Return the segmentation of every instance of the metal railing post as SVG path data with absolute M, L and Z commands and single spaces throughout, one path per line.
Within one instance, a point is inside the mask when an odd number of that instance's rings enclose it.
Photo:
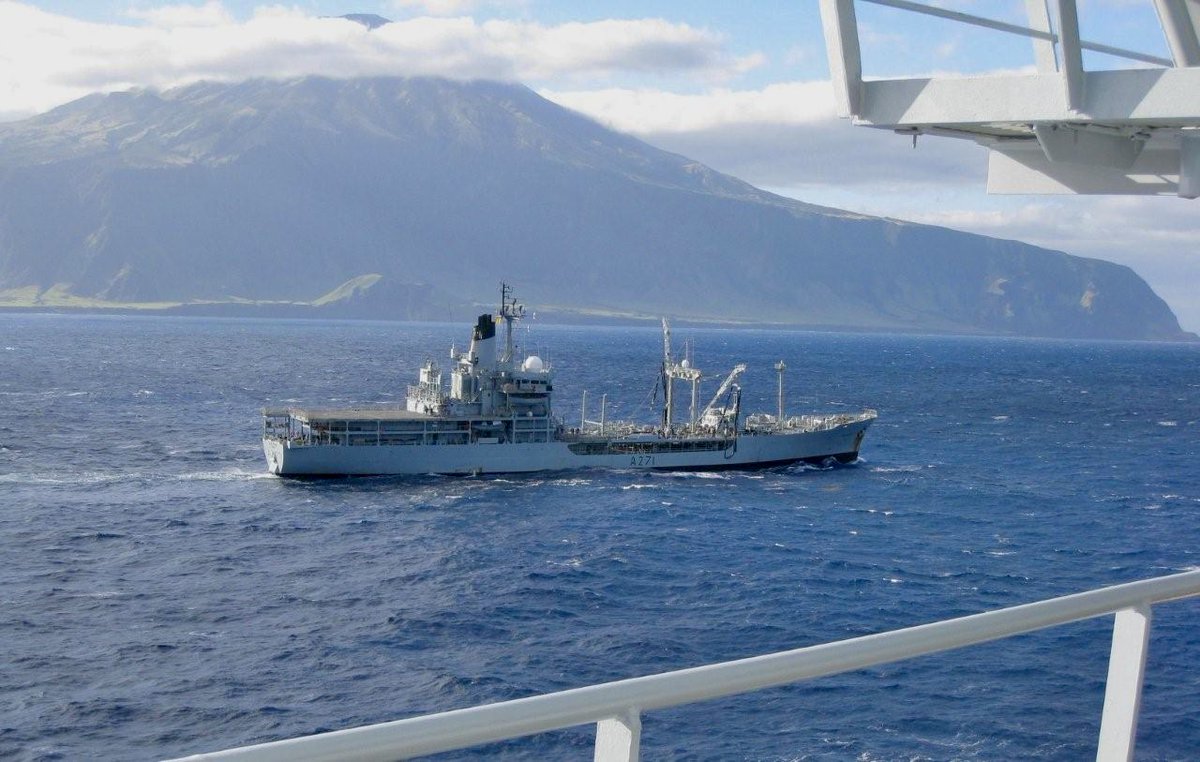
M 594 762 L 640 762 L 640 737 L 641 729 L 640 714 L 635 710 L 630 710 L 623 715 L 599 721 L 596 726 L 596 740 L 594 752 Z
M 1148 603 L 1116 612 L 1097 754 L 1098 762 L 1128 762 L 1133 759 L 1151 621 L 1151 608 Z

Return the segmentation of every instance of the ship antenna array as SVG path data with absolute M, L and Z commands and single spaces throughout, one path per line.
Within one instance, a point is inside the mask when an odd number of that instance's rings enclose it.
M 662 381 L 665 397 L 663 411 L 663 428 L 668 431 L 673 427 L 674 390 L 673 386 L 676 379 L 691 383 L 691 408 L 689 428 L 694 430 L 697 421 L 696 417 L 698 386 L 702 375 L 700 371 L 693 367 L 688 357 L 687 343 L 685 345 L 683 361 L 677 362 L 672 358 L 670 325 L 668 319 L 662 318 L 663 336 L 663 352 Z
M 523 304 L 518 304 L 512 294 L 512 287 L 502 282 L 502 296 L 500 310 L 500 316 L 505 322 L 506 337 L 505 346 L 505 353 L 501 362 L 511 362 L 513 354 L 513 333 L 512 326 L 514 321 L 523 318 L 525 313 L 525 308 Z
M 783 379 L 786 366 L 782 358 L 774 367 L 778 374 L 778 410 L 777 423 L 782 424 L 784 417 L 784 384 Z

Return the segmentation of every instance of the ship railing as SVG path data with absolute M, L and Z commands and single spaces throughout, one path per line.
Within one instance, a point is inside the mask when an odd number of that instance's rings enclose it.
M 293 418 L 290 409 L 273 409 L 265 408 L 261 411 L 263 419 L 263 433 L 264 437 L 286 440 L 294 437 L 293 427 Z
M 440 405 L 443 399 L 443 394 L 440 385 L 432 385 L 419 384 L 417 385 L 408 385 L 406 391 L 408 399 L 413 399 L 431 405 Z
M 655 432 L 655 428 L 642 424 L 624 421 L 605 421 L 602 427 L 600 422 L 591 420 L 583 420 L 584 427 L 560 425 L 562 429 L 562 437 L 565 441 L 606 440 L 639 434 L 651 434 Z
M 774 415 L 761 413 L 748 416 L 745 429 L 749 434 L 762 433 L 773 433 L 781 431 L 799 431 L 808 432 L 825 431 L 846 425 L 876 418 L 878 412 L 870 408 L 852 413 L 810 414 L 785 418 L 782 422 Z
M 324 760 L 394 760 L 428 755 L 583 725 L 596 724 L 594 759 L 600 762 L 635 762 L 639 757 L 644 712 L 720 698 L 878 666 L 1107 615 L 1115 615 L 1108 670 L 1097 748 L 1097 760 L 1132 760 L 1154 604 L 1200 596 L 1200 570 L 1193 570 L 947 620 L 787 651 L 366 726 L 192 756 L 188 760 L 241 760 L 250 762 Z

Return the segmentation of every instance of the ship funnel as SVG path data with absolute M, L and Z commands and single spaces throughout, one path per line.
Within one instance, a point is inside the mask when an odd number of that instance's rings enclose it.
M 496 361 L 496 325 L 492 314 L 484 314 L 479 316 L 473 331 L 471 346 L 471 358 L 477 362 L 480 368 L 494 368 Z

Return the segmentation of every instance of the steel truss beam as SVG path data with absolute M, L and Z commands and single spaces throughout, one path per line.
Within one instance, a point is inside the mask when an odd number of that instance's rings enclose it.
M 991 149 L 988 190 L 999 193 L 1114 193 L 1200 195 L 1196 149 L 1200 128 L 1200 0 L 1155 0 L 1173 60 L 1080 40 L 1076 0 L 1026 0 L 1028 27 L 904 0 L 858 0 L 1028 37 L 1033 41 L 1037 74 L 869 80 L 863 79 L 855 0 L 821 0 L 821 9 L 839 115 L 852 118 L 859 125 L 893 130 L 908 135 L 929 134 L 973 139 Z M 1158 64 L 1162 67 L 1090 72 L 1083 69 L 1083 49 Z

